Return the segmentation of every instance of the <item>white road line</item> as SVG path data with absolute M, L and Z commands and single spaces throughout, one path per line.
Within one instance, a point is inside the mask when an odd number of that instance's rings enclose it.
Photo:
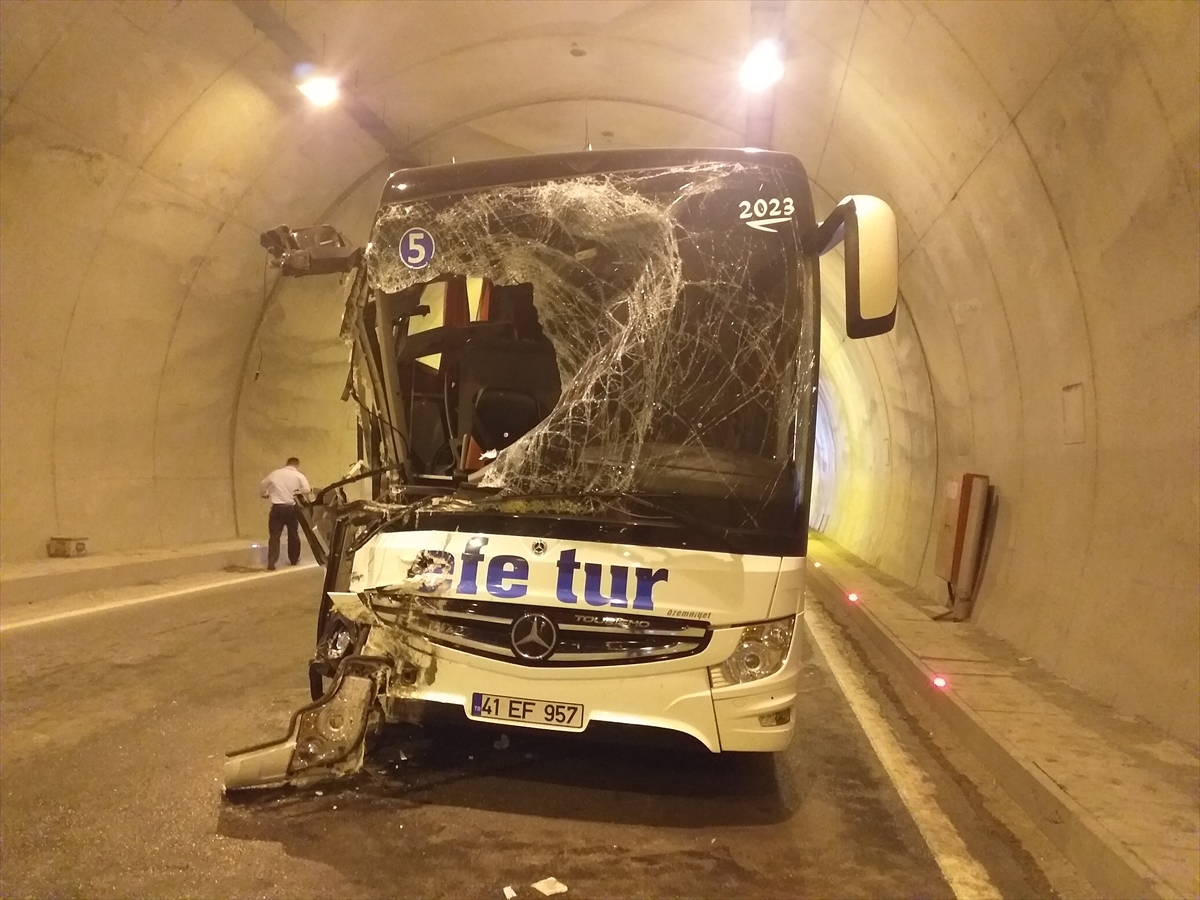
M 877 703 L 871 696 L 862 679 L 839 649 L 830 620 L 815 602 L 805 606 L 805 621 L 832 674 L 884 768 L 930 849 L 942 873 L 957 898 L 1001 898 L 1001 894 L 991 881 L 985 869 L 969 852 L 953 824 L 936 802 L 934 785 L 904 749 L 887 723 Z
M 168 599 L 175 597 L 225 588 L 282 574 L 283 572 L 264 572 L 241 575 L 219 581 L 179 588 L 148 595 L 86 607 L 0 625 L 0 633 L 36 626 L 131 606 Z M 314 568 L 315 564 L 310 563 L 286 571 L 304 570 Z

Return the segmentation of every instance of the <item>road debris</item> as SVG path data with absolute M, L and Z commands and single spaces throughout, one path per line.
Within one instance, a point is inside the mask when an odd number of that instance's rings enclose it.
M 503 889 L 503 893 L 506 900 L 514 900 L 517 895 L 515 890 L 510 886 L 505 886 Z
M 552 876 L 530 885 L 544 895 L 548 896 L 568 892 L 568 887 Z

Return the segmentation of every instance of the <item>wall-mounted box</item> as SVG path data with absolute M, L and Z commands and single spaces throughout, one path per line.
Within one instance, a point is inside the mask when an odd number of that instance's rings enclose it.
M 971 599 L 978 565 L 981 539 L 988 506 L 989 480 L 987 476 L 971 473 L 965 473 L 961 476 L 948 480 L 944 494 L 943 515 L 935 562 L 935 575 L 948 583 L 951 601 L 963 601 Z
M 49 557 L 81 557 L 87 555 L 87 537 L 50 537 L 47 542 L 47 552 Z

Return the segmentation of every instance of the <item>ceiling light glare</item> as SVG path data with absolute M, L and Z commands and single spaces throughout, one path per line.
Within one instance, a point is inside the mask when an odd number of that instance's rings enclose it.
M 323 76 L 314 76 L 298 84 L 298 89 L 315 105 L 321 107 L 329 106 L 337 100 L 339 95 L 338 83 L 334 78 Z
M 770 40 L 764 40 L 755 46 L 748 55 L 740 70 L 740 81 L 743 88 L 750 92 L 762 91 L 778 82 L 783 75 L 784 67 L 777 44 Z

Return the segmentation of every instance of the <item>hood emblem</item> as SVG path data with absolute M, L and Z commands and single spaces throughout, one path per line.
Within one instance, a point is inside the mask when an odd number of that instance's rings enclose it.
M 549 617 L 540 613 L 528 613 L 516 619 L 511 628 L 510 639 L 513 650 L 519 658 L 530 661 L 541 661 L 550 657 L 554 651 L 558 638 L 558 629 Z

